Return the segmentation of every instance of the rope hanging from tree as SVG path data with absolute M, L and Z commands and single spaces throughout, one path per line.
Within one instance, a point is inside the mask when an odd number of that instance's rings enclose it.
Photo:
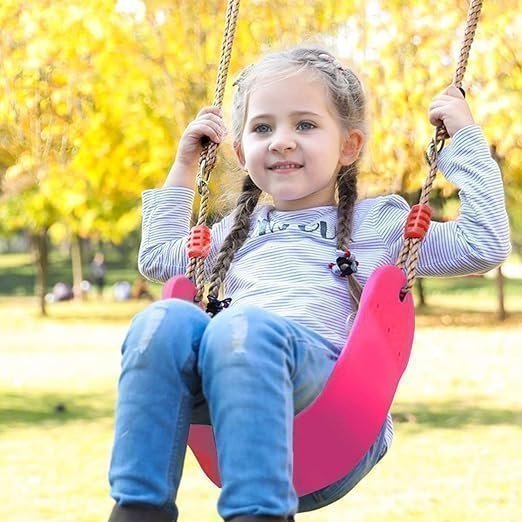
M 453 81 L 454 86 L 461 89 L 462 82 L 468 63 L 470 49 L 474 38 L 480 15 L 482 6 L 482 0 L 471 0 L 468 12 L 465 31 L 462 44 L 459 58 Z M 445 140 L 448 136 L 447 132 L 443 125 L 436 128 L 434 137 L 429 144 L 426 156 L 429 166 L 429 173 L 423 185 L 418 207 L 428 204 L 434 182 L 438 169 L 437 165 L 438 155 L 444 145 Z M 404 243 L 398 258 L 397 266 L 405 271 L 407 280 L 403 293 L 411 291 L 416 275 L 416 269 L 419 258 L 419 251 L 422 237 L 407 237 Z
M 224 94 L 231 56 L 239 10 L 240 0 L 228 0 L 220 58 L 218 69 L 213 105 L 222 108 Z M 208 186 L 209 179 L 215 165 L 218 145 L 210 140 L 202 150 L 199 162 L 199 172 L 197 180 L 198 190 L 201 196 L 197 226 L 206 225 L 210 192 Z M 203 295 L 204 283 L 203 277 L 204 269 L 204 256 L 191 257 L 187 270 L 186 276 L 193 281 L 197 288 L 196 301 L 200 301 Z

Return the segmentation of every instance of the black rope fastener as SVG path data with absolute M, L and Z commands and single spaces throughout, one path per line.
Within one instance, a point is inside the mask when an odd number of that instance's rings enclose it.
M 206 308 L 206 312 L 213 317 L 223 310 L 223 309 L 228 308 L 231 302 L 232 298 L 227 298 L 220 300 L 212 296 L 208 298 L 208 303 Z
M 346 251 L 343 256 L 340 256 L 337 258 L 335 263 L 329 263 L 329 267 L 335 275 L 337 275 L 340 277 L 346 277 L 357 272 L 357 268 L 359 264 L 354 255 L 349 252 L 351 251 Z

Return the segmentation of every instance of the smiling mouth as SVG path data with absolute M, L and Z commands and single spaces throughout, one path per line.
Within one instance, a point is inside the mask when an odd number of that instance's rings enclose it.
M 304 166 L 296 163 L 283 163 L 281 164 L 277 164 L 270 167 L 269 166 L 269 170 L 271 170 L 275 172 L 287 172 L 295 170 L 297 170 L 303 167 Z

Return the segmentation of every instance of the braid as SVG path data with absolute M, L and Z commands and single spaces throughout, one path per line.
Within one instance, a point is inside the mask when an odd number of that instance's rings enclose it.
M 354 71 L 342 64 L 327 50 L 314 46 L 305 46 L 267 55 L 258 63 L 245 69 L 239 76 L 235 84 L 237 88 L 234 96 L 232 118 L 232 128 L 235 142 L 240 143 L 246 119 L 248 99 L 250 94 L 259 80 L 278 77 L 285 78 L 289 73 L 307 70 L 326 87 L 328 97 L 333 105 L 341 127 L 346 130 L 357 129 L 367 135 L 366 106 L 364 88 Z M 357 165 L 353 164 L 341 169 L 337 177 L 337 184 L 339 201 L 338 210 L 338 249 L 347 251 L 350 242 L 354 207 L 357 196 Z M 348 277 L 348 290 L 357 309 L 362 291 L 361 286 L 353 274 Z M 224 254 L 225 246 L 222 247 L 223 261 L 220 252 L 217 265 L 225 264 L 230 265 L 233 255 L 229 258 Z M 222 278 L 215 280 L 212 291 L 217 293 L 216 283 L 221 284 Z M 227 248 L 232 248 L 232 243 L 226 239 Z M 235 226 L 239 227 L 239 214 Z M 219 271 L 217 267 L 213 270 L 216 275 Z M 243 243 L 244 236 L 241 241 L 235 250 Z M 223 278 L 226 271 L 223 267 Z
M 229 233 L 225 239 L 218 255 L 210 277 L 210 284 L 208 293 L 208 297 L 217 298 L 220 289 L 237 250 L 242 246 L 248 235 L 250 223 L 250 217 L 257 204 L 261 191 L 254 183 L 248 174 L 243 181 L 242 192 L 238 199 L 235 220 L 233 225 Z
M 338 218 L 337 249 L 345 251 L 349 250 L 353 221 L 354 207 L 357 196 L 357 180 L 358 168 L 357 163 L 353 163 L 346 167 L 342 168 L 338 175 L 337 181 L 339 201 L 338 206 Z M 357 309 L 362 292 L 362 287 L 353 274 L 348 276 L 348 290 Z

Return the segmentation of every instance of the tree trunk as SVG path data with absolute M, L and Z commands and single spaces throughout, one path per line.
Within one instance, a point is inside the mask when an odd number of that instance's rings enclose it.
M 47 316 L 45 296 L 46 295 L 48 280 L 48 245 L 47 228 L 35 234 L 33 234 L 32 239 L 36 270 L 35 289 L 35 293 L 38 299 L 40 312 L 41 316 Z
M 422 279 L 416 277 L 415 284 L 417 290 L 418 300 L 418 305 L 419 307 L 423 307 L 427 306 L 426 301 L 425 292 L 423 284 Z
M 502 272 L 502 268 L 500 265 L 497 269 L 496 274 L 497 299 L 497 317 L 499 321 L 504 321 L 507 316 L 505 308 L 504 280 L 504 277 Z
M 81 241 L 78 235 L 73 234 L 71 238 L 71 259 L 72 263 L 73 285 L 73 293 L 75 299 L 83 299 L 83 295 L 81 287 L 81 284 L 83 280 L 82 262 L 81 245 Z
M 505 309 L 504 288 L 504 279 L 501 266 L 497 267 L 496 276 L 497 298 L 497 317 L 499 321 L 504 321 L 507 316 Z M 497 163 L 499 167 L 501 173 L 502 179 L 504 179 L 502 166 L 503 162 L 503 158 L 498 154 L 496 144 L 492 144 L 490 147 L 491 156 Z

